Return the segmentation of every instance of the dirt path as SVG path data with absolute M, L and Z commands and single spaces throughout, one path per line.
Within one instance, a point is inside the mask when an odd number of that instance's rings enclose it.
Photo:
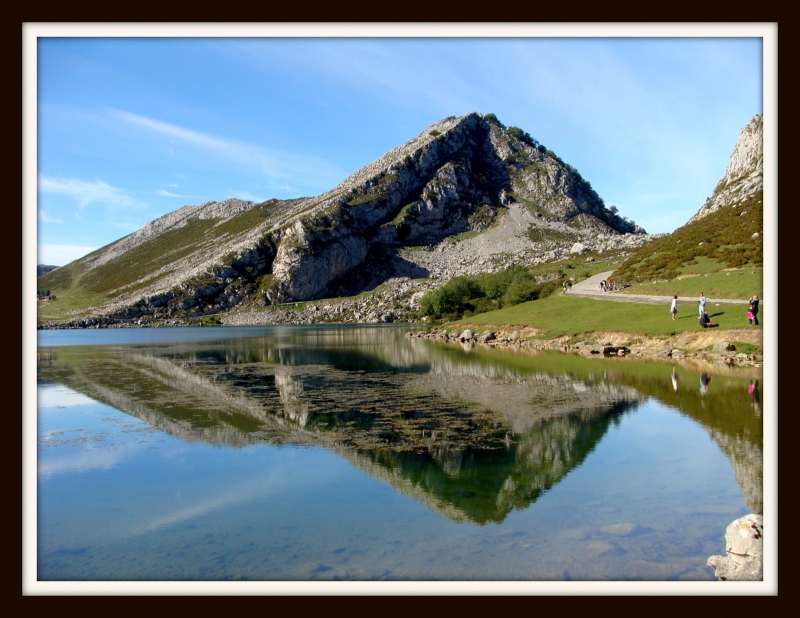
M 602 292 L 599 288 L 600 281 L 610 278 L 614 271 L 607 271 L 593 276 L 581 282 L 574 284 L 568 295 L 575 295 L 590 296 L 596 299 L 611 300 L 622 302 L 633 302 L 649 304 L 658 304 L 669 305 L 672 299 L 670 296 L 664 296 L 633 294 L 623 294 L 616 292 Z M 744 300 L 708 298 L 708 303 L 740 304 L 747 305 L 749 301 Z M 697 304 L 697 297 L 678 297 L 679 305 L 687 304 L 696 308 Z

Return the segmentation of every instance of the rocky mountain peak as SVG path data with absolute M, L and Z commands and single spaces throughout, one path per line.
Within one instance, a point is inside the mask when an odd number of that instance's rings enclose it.
M 696 221 L 722 208 L 744 201 L 759 191 L 763 191 L 763 114 L 758 114 L 741 130 L 724 177 L 720 180 L 712 195 L 698 212 L 690 219 L 689 223 Z
M 159 316 L 219 313 L 247 300 L 270 304 L 356 295 L 394 279 L 446 281 L 457 275 L 500 270 L 512 264 L 536 265 L 580 248 L 584 250 L 639 246 L 649 240 L 642 229 L 607 206 L 579 172 L 519 127 L 507 127 L 492 114 L 470 113 L 438 120 L 420 134 L 353 173 L 335 187 L 316 197 L 254 203 L 233 198 L 180 208 L 159 218 L 136 232 L 84 258 L 61 276 L 65 280 L 84 277 L 93 292 L 107 299 L 96 312 L 125 319 L 144 314 Z

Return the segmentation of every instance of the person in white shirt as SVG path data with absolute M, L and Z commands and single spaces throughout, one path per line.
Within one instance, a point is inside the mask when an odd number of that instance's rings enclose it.
M 670 311 L 672 318 L 672 320 L 676 320 L 677 308 L 677 298 L 676 294 L 673 298 Z

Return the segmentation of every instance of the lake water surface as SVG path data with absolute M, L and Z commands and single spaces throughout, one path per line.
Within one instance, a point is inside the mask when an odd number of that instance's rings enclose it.
M 38 580 L 473 580 L 714 580 L 713 570 L 704 565 L 711 554 L 724 554 L 725 526 L 743 514 L 762 511 L 762 430 L 758 370 L 709 369 L 703 374 L 675 364 L 469 348 L 403 337 L 406 326 L 339 326 L 51 331 L 38 333 Z

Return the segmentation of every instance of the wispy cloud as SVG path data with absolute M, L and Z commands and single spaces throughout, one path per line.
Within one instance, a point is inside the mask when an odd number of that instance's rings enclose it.
M 42 244 L 38 246 L 38 263 L 52 265 L 62 266 L 86 255 L 99 247 L 61 244 Z
M 106 112 L 112 117 L 131 125 L 170 137 L 178 142 L 195 146 L 236 163 L 258 168 L 266 176 L 285 179 L 307 176 L 309 168 L 324 176 L 329 175 L 338 177 L 339 173 L 332 163 L 319 158 L 251 144 L 238 140 L 232 140 L 189 129 L 173 124 L 117 109 L 110 109 Z
M 176 183 L 170 183 L 165 186 L 167 186 L 173 188 L 177 188 L 180 186 Z
M 44 222 L 51 223 L 62 223 L 63 221 L 52 216 L 47 213 L 43 210 L 40 210 L 38 214 L 39 220 Z
M 162 189 L 157 190 L 157 194 L 164 196 L 170 197 L 181 198 L 189 198 L 193 196 L 172 193 Z M 171 186 L 173 185 L 169 185 L 167 186 Z
M 237 198 L 242 200 L 255 202 L 258 203 L 265 201 L 263 197 L 256 196 L 246 191 L 233 191 L 235 192 L 230 192 L 226 195 L 226 199 L 229 198 Z
M 145 206 L 123 189 L 111 186 L 99 179 L 92 182 L 73 178 L 51 177 L 40 174 L 38 186 L 40 191 L 46 193 L 68 195 L 76 200 L 81 210 L 90 204 L 99 203 L 112 207 L 125 208 L 135 208 Z

